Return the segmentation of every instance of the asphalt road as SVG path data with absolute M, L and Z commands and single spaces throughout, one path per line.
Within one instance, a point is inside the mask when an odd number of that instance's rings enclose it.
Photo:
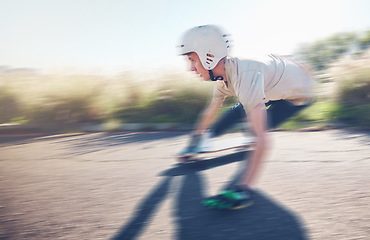
M 186 240 L 191 239 L 254 239 L 282 240 L 297 239 L 370 239 L 370 133 L 339 130 L 329 130 L 314 132 L 271 132 L 274 145 L 261 173 L 255 196 L 255 203 L 252 207 L 236 211 L 221 211 L 204 209 L 200 204 L 201 200 L 232 183 L 245 163 L 243 159 L 248 158 L 248 152 L 221 154 L 215 154 L 197 164 L 177 165 L 173 156 L 186 144 L 187 136 L 181 133 L 105 133 L 17 136 L 4 135 L 0 137 L 0 239 L 141 239 L 145 240 L 168 239 Z

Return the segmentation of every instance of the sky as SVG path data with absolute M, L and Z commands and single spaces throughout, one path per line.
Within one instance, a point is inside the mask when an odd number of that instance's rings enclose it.
M 127 70 L 144 71 L 175 69 L 186 70 L 187 66 L 184 57 L 177 56 L 177 47 L 184 31 L 195 26 L 207 24 L 217 24 L 228 32 L 233 40 L 232 55 L 240 57 L 257 57 L 267 53 L 284 54 L 292 54 L 302 44 L 311 42 L 339 32 L 370 30 L 370 0 L 310 0 L 306 1 L 294 0 L 202 0 L 185 0 L 179 1 L 171 0 L 52 0 L 0 0 L 0 65 L 15 68 L 33 68 L 40 71 L 71 70 L 91 71 L 105 73 L 116 73 Z

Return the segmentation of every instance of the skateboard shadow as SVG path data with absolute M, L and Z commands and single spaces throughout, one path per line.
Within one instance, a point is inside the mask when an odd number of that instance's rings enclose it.
M 229 210 L 210 210 L 204 207 L 199 203 L 206 197 L 205 192 L 206 181 L 202 172 L 204 170 L 243 160 L 245 153 L 239 153 L 225 157 L 207 160 L 194 164 L 178 165 L 161 173 L 164 178 L 145 198 L 136 209 L 135 214 L 119 231 L 112 239 L 117 240 L 137 239 L 155 214 L 161 203 L 168 197 L 174 197 L 173 215 L 174 217 L 173 221 L 176 225 L 174 239 L 181 240 L 206 239 L 214 239 L 218 240 L 231 239 L 251 239 L 255 240 L 262 239 L 287 240 L 293 240 L 308 239 L 304 226 L 299 217 L 290 210 L 278 203 L 266 194 L 261 191 L 256 191 L 254 196 L 255 202 L 253 206 L 244 209 L 231 211 Z M 172 180 L 175 176 L 182 176 L 182 181 L 177 192 L 169 194 Z M 240 174 L 237 172 L 232 182 L 236 181 Z

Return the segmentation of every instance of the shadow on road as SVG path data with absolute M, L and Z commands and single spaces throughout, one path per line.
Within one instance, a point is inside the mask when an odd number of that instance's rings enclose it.
M 255 204 L 251 207 L 239 210 L 210 210 L 202 207 L 200 203 L 205 196 L 205 181 L 202 171 L 213 168 L 240 161 L 244 159 L 244 153 L 238 153 L 225 157 L 207 160 L 198 163 L 185 165 L 179 165 L 165 171 L 161 174 L 164 178 L 145 198 L 139 205 L 131 218 L 118 232 L 112 239 L 117 240 L 137 239 L 149 223 L 151 219 L 159 208 L 161 203 L 168 197 L 175 196 L 175 203 L 173 207 L 173 213 L 176 229 L 174 239 L 181 240 L 206 239 L 231 239 L 235 240 L 240 239 L 251 239 L 256 240 L 261 239 L 290 240 L 308 239 L 303 225 L 300 219 L 290 210 L 279 204 L 261 191 L 255 191 Z M 178 192 L 174 195 L 169 193 L 172 180 L 174 176 L 184 176 Z M 238 178 L 239 173 L 235 173 L 234 181 Z
M 64 157 L 70 157 L 93 153 L 105 150 L 110 147 L 117 147 L 115 146 L 123 147 L 127 144 L 137 143 L 146 143 L 171 138 L 175 138 L 187 133 L 185 132 L 98 132 L 96 133 L 77 133 L 55 134 L 49 134 L 9 135 L 0 135 L 0 147 L 22 145 L 39 142 L 43 142 L 48 144 L 57 146 L 61 150 L 65 151 Z
M 115 133 L 95 133 L 83 136 L 84 141 L 82 141 L 77 137 L 60 139 L 58 143 L 65 143 L 65 149 L 72 151 L 68 155 L 69 157 L 83 155 L 101 151 L 105 150 L 110 147 L 123 147 L 127 144 L 136 143 L 134 144 L 147 143 L 157 141 L 170 138 L 175 138 L 185 134 L 180 132 L 164 132 L 160 133 L 156 132 L 119 132 Z

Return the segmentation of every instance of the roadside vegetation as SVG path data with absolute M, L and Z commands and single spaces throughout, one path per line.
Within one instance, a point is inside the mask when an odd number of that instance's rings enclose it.
M 292 129 L 316 126 L 321 127 L 330 126 L 334 124 L 344 125 L 363 128 L 370 129 L 370 51 L 354 58 L 350 57 L 344 58 L 331 64 L 329 68 L 317 75 L 318 80 L 315 88 L 316 94 L 316 100 L 313 105 L 309 107 L 293 118 L 282 126 L 283 129 Z
M 175 123 L 192 124 L 197 119 L 200 112 L 207 104 L 212 94 L 213 84 L 205 82 L 197 78 L 193 74 L 170 71 L 166 74 L 148 75 L 132 72 L 126 72 L 114 77 L 101 76 L 97 75 L 40 74 L 30 71 L 12 69 L 3 67 L 0 71 L 0 124 L 9 123 L 24 123 L 53 124 L 59 127 L 81 123 L 99 123 L 116 122 L 121 124 L 130 123 Z M 335 123 L 344 123 L 350 126 L 357 126 L 363 128 L 370 128 L 370 53 L 367 49 L 370 45 L 370 35 L 367 31 L 357 38 L 352 35 L 348 37 L 333 37 L 301 48 L 300 55 L 315 67 L 318 81 L 315 89 L 317 97 L 315 103 L 290 121 L 283 125 L 281 129 L 292 129 L 315 126 L 329 126 Z M 227 107 L 235 103 L 235 98 L 229 98 L 224 106 Z M 337 40 L 342 39 L 343 48 L 334 45 L 341 41 Z

